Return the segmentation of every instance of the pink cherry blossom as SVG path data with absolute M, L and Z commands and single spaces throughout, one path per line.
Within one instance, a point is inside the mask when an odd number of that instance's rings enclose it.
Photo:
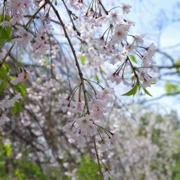
M 93 122 L 91 118 L 91 116 L 87 115 L 87 116 L 79 118 L 76 122 L 79 133 L 79 134 L 87 136 L 92 136 L 96 134 L 97 132 L 97 127 Z
M 128 14 L 130 11 L 130 9 L 132 6 L 128 4 L 122 3 L 122 9 L 124 14 Z
M 30 73 L 24 70 L 23 69 L 21 73 L 17 75 L 15 79 L 11 80 L 11 83 L 14 85 L 19 84 L 17 83 L 22 82 L 26 81 L 26 80 L 31 78 L 31 77 Z
M 1 131 L 1 126 L 5 124 L 7 122 L 11 120 L 4 114 L 1 114 L 0 117 L 0 129 Z
M 23 47 L 27 46 L 30 41 L 31 43 L 31 41 L 33 38 L 32 34 L 28 32 L 22 27 L 18 27 L 18 29 L 17 33 L 18 37 L 12 40 L 12 42 L 17 42 L 18 44 L 19 45 Z
M 121 24 L 117 24 L 119 25 L 116 25 L 113 36 L 112 37 L 112 41 L 113 43 L 117 43 L 119 44 L 123 41 L 121 40 L 126 40 L 127 38 L 128 31 L 129 29 L 129 25 Z
M 107 80 L 111 80 L 112 84 L 114 82 L 116 82 L 116 84 L 120 84 L 122 79 L 123 78 L 118 75 L 120 74 L 114 73 L 112 75 L 111 73 L 108 77 L 107 75 Z

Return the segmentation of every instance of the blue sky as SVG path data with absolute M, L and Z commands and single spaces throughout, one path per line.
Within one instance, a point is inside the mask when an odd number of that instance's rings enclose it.
M 172 14 L 179 11 L 179 18 L 180 16 L 180 5 L 176 10 L 175 5 L 179 2 L 176 0 L 126 0 L 126 2 L 128 2 L 133 5 L 134 3 L 134 5 L 132 9 L 132 16 L 130 15 L 131 19 L 132 17 L 136 23 L 136 28 L 142 32 L 148 35 L 149 33 L 149 39 L 155 41 L 156 43 L 159 38 L 159 44 L 161 49 L 168 52 L 172 56 L 176 59 L 180 56 L 180 46 L 175 49 L 172 49 L 168 51 L 163 47 L 171 46 L 180 43 L 180 21 L 178 22 L 170 22 L 168 19 L 176 18 L 175 14 Z M 156 102 L 162 105 L 168 109 L 172 108 L 178 111 L 180 108 L 180 104 L 178 100 L 176 98 L 178 97 L 167 97 L 157 101 Z M 164 86 L 163 82 L 159 82 L 156 86 L 152 86 L 149 90 L 150 91 L 154 98 L 160 96 L 160 95 L 165 93 L 165 91 L 163 87 Z M 154 25 L 158 18 L 163 15 L 164 12 L 166 17 L 167 15 L 167 21 L 163 22 L 159 21 L 162 25 L 164 22 L 165 26 L 163 27 L 163 31 L 160 34 L 155 30 Z M 180 113 L 179 111 L 179 115 L 180 117 Z

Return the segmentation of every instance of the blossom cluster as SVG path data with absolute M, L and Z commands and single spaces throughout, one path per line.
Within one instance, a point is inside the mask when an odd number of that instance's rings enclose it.
M 103 139 L 99 135 L 96 135 L 96 143 L 101 162 L 107 166 L 106 168 L 102 169 L 102 172 L 106 178 L 110 176 L 114 179 L 120 179 L 122 178 L 133 179 L 133 176 L 137 178 L 142 177 L 142 171 L 143 171 L 147 179 L 154 179 L 171 177 L 171 174 L 166 174 L 162 173 L 162 167 L 166 167 L 163 171 L 170 172 L 168 164 L 172 161 L 171 157 L 171 153 L 176 151 L 178 146 L 173 143 L 180 138 L 171 133 L 172 125 L 177 126 L 170 120 L 170 116 L 164 115 L 162 117 L 162 121 L 157 121 L 157 114 L 153 114 L 159 111 L 159 106 L 148 106 L 148 110 L 143 106 L 139 107 L 134 103 L 125 106 L 133 107 L 133 115 L 136 121 L 132 120 L 130 115 L 124 107 L 120 106 L 119 101 L 114 99 L 114 103 L 117 105 L 112 108 L 108 108 L 108 114 L 107 118 L 102 118 L 101 125 L 108 130 L 114 130 L 111 132 L 120 132 L 121 136 L 115 139 L 116 144 L 111 144 L 111 139 L 99 129 L 99 131 Z M 76 162 L 79 164 L 82 154 L 86 154 L 86 150 L 88 149 L 93 157 L 94 152 L 93 145 L 90 135 L 85 136 L 81 134 L 77 135 L 78 130 L 68 136 L 68 129 L 62 127 L 68 122 L 72 122 L 82 116 L 77 113 L 74 106 L 61 110 L 62 98 L 68 96 L 65 94 L 56 92 L 65 92 L 65 86 L 67 84 L 65 79 L 66 75 L 57 76 L 57 79 L 45 80 L 47 76 L 37 78 L 28 89 L 28 98 L 30 102 L 26 104 L 23 111 L 20 115 L 15 117 L 16 124 L 16 128 L 21 135 L 25 138 L 28 138 L 30 134 L 26 133 L 26 128 L 31 130 L 35 134 L 33 144 L 34 145 L 43 150 L 43 153 L 38 151 L 39 158 L 43 159 L 44 156 L 48 157 L 52 163 L 53 169 L 60 168 L 63 164 L 65 174 L 73 179 L 78 179 L 77 174 L 78 169 Z M 58 160 L 48 152 L 52 150 L 63 160 L 63 163 L 58 164 Z M 154 139 L 154 136 L 157 132 L 160 133 L 160 138 Z M 153 140 L 159 141 L 161 145 L 155 144 Z M 65 159 L 64 154 L 68 153 L 68 159 Z M 37 158 L 34 154 L 32 157 L 35 162 Z M 43 139 L 39 145 L 38 139 Z M 151 168 L 155 161 L 155 168 Z M 52 147 L 47 147 L 49 142 Z M 32 150 L 32 154 L 37 153 Z M 161 148 L 162 142 L 164 147 Z M 43 135 L 43 130 L 46 134 Z M 111 133 L 108 134 L 111 138 Z M 88 166 L 87 168 L 92 168 Z
M 89 107 L 90 113 L 88 114 L 84 114 L 83 117 L 77 118 L 65 125 L 64 130 L 67 134 L 74 138 L 76 137 L 77 139 L 80 138 L 81 140 L 80 142 L 83 147 L 85 144 L 85 138 L 88 137 L 93 137 L 93 136 L 98 134 L 98 128 L 102 126 L 101 118 L 107 113 L 107 108 L 109 108 L 109 101 L 114 91 L 112 88 L 106 88 L 108 89 L 104 89 L 98 93 L 97 94 L 89 103 Z M 117 133 L 107 132 L 105 128 L 104 131 L 106 132 L 105 137 L 103 137 L 104 135 L 101 136 L 100 141 L 102 144 L 102 148 L 101 150 L 105 151 L 115 144 L 117 139 L 121 136 L 120 135 L 117 131 Z M 82 105 L 86 104 L 83 102 L 76 102 L 78 103 L 73 102 L 70 98 L 66 98 L 68 99 L 63 100 L 61 105 L 63 110 L 72 113 L 82 112 L 83 108 Z M 106 148 L 103 147 L 107 146 L 106 147 Z
M 103 68 L 104 62 L 114 66 L 116 70 L 108 74 L 105 79 L 120 85 L 121 81 L 126 86 L 131 87 L 137 87 L 135 93 L 138 89 L 145 88 L 156 82 L 157 78 L 155 72 L 153 57 L 156 49 L 154 43 L 150 44 L 149 46 L 143 47 L 143 35 L 135 35 L 131 34 L 131 29 L 136 24 L 125 17 L 130 11 L 131 6 L 127 4 L 122 3 L 121 7 L 121 13 L 117 13 L 114 9 L 107 11 L 100 0 L 96 0 L 86 8 L 84 1 L 79 1 L 69 0 L 66 4 L 63 0 L 62 2 L 71 22 L 66 22 L 58 11 L 55 4 L 49 0 L 43 1 L 39 3 L 34 0 L 9 0 L 4 2 L 4 9 L 3 13 L 4 18 L 0 24 L 5 29 L 10 26 L 14 32 L 11 42 L 12 46 L 7 53 L 2 59 L 2 65 L 10 53 L 14 46 L 22 49 L 26 49 L 33 59 L 40 63 L 39 59 L 47 56 L 50 60 L 51 76 L 52 80 L 58 73 L 55 68 L 58 57 L 59 46 L 54 51 L 52 47 L 56 45 L 55 40 L 52 45 L 51 39 L 55 37 L 51 33 L 52 27 L 51 23 L 54 22 L 60 25 L 60 32 L 68 44 L 68 49 L 73 53 L 67 53 L 72 55 L 78 72 L 78 82 L 73 84 L 75 87 L 68 96 L 57 102 L 61 110 L 68 115 L 70 114 L 69 122 L 62 128 L 66 132 L 71 142 L 72 138 L 81 147 L 87 146 L 86 141 L 94 141 L 94 145 L 95 153 L 97 157 L 107 150 L 116 146 L 117 139 L 121 137 L 120 132 L 107 129 L 103 121 L 107 116 L 109 109 L 113 106 L 111 102 L 115 93 L 113 88 L 104 88 L 97 82 L 92 81 L 88 74 L 91 73 L 85 70 L 89 67 L 95 70 Z M 24 68 L 20 67 L 20 72 L 11 81 L 11 85 L 16 85 L 20 82 L 30 79 L 30 74 Z M 4 100 L 0 102 L 0 107 L 3 111 L 7 108 L 13 107 L 15 101 L 21 98 L 18 93 L 14 98 L 10 99 L 7 95 Z M 119 177 L 114 177 L 114 170 L 111 170 L 105 166 L 103 174 L 101 168 L 99 173 L 104 175 L 104 179 L 113 178 L 115 179 Z M 0 117 L 0 126 L 9 120 L 3 113 Z M 83 56 L 87 60 L 81 64 L 80 62 Z M 96 145 L 97 141 L 101 145 L 97 151 Z M 100 158 L 97 158 L 97 163 L 101 166 Z M 70 8 L 82 15 L 76 15 Z M 42 24 L 35 22 L 41 18 Z M 66 63 L 62 69 L 67 68 Z M 73 40 L 79 43 L 72 43 Z M 75 49 L 80 49 L 78 53 Z M 51 17 L 56 16 L 53 20 Z M 5 19 L 10 16 L 9 20 Z M 42 10 L 44 15 L 42 17 Z
M 49 47 L 46 42 L 47 36 L 46 38 L 45 33 L 48 33 L 51 27 L 48 23 L 43 25 L 39 26 L 34 32 L 30 31 L 28 26 L 33 19 L 31 19 L 28 21 L 23 22 L 24 18 L 30 10 L 31 7 L 31 11 L 38 9 L 38 4 L 33 0 L 27 0 L 29 1 L 23 0 L 17 0 L 19 1 L 13 0 L 9 0 L 8 2 L 7 0 L 5 7 L 3 8 L 7 11 L 5 11 L 5 20 L 0 23 L 0 27 L 1 26 L 5 28 L 8 27 L 12 27 L 16 28 L 15 32 L 15 36 L 12 40 L 12 43 L 17 43 L 18 46 L 25 48 L 29 48 L 35 58 L 38 58 L 43 55 L 47 54 Z M 10 20 L 6 20 L 6 17 L 10 17 Z
M 15 102 L 21 99 L 22 97 L 20 93 L 16 94 L 15 96 L 11 98 L 7 95 L 4 99 L 0 101 L 0 107 L 1 111 L 4 111 L 13 107 Z M 4 114 L 0 114 L 0 127 L 7 122 L 10 121 L 9 117 L 8 117 Z
M 156 70 L 154 67 L 154 63 L 153 58 L 156 48 L 153 42 L 149 46 L 143 47 L 142 45 L 144 41 L 143 39 L 144 35 L 134 35 L 130 33 L 130 29 L 135 25 L 134 22 L 128 20 L 123 13 L 118 15 L 116 12 L 110 12 L 107 16 L 99 15 L 98 17 L 94 18 L 93 14 L 96 13 L 92 11 L 88 12 L 84 17 L 81 17 L 82 25 L 80 28 L 80 32 L 82 35 L 82 46 L 85 46 L 81 52 L 79 52 L 79 56 L 86 56 L 92 66 L 99 66 L 103 67 L 103 63 L 107 62 L 117 68 L 114 72 L 110 72 L 106 79 L 109 80 L 113 83 L 120 84 L 122 81 L 124 85 L 129 86 L 133 86 L 138 80 L 141 87 L 144 88 L 151 86 L 152 83 L 156 83 L 157 79 Z M 107 29 L 102 33 L 97 34 L 97 31 L 103 23 L 103 29 Z M 126 11 L 124 13 L 129 13 L 130 6 L 124 4 L 122 8 L 126 7 Z M 86 30 L 88 33 L 83 32 Z M 100 33 L 103 30 L 99 30 Z M 133 56 L 134 62 L 132 59 Z M 90 26 L 90 24 L 94 26 Z

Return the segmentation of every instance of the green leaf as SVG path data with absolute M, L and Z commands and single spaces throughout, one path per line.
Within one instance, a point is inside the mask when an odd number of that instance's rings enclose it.
M 133 62 L 137 63 L 136 57 L 133 55 L 128 56 L 130 57 L 130 58 Z
M 3 63 L 3 65 L 7 72 L 9 72 L 10 68 L 8 64 L 7 63 Z
M 15 175 L 17 176 L 19 180 L 24 180 L 25 178 L 25 174 L 23 173 L 18 169 L 15 170 Z
M 85 56 L 81 56 L 80 59 L 83 65 L 85 63 L 86 59 L 86 57 Z
M 8 21 L 12 20 L 11 19 L 11 17 L 9 16 L 5 16 L 5 18 L 3 14 L 0 14 L 0 22 L 5 21 L 3 20 Z
M 167 94 L 170 94 L 175 93 L 179 91 L 179 85 L 171 83 L 172 82 L 167 81 L 165 85 L 165 89 Z
M 9 76 L 10 81 L 11 80 L 15 79 L 15 77 L 13 76 Z
M 8 85 L 8 81 L 6 80 L 5 80 L 1 82 L 0 85 L 0 93 L 1 93 L 6 89 Z
M 175 65 L 179 65 L 178 66 L 180 65 L 180 57 L 179 59 L 175 61 Z M 177 72 L 180 72 L 180 67 L 178 67 L 176 69 Z
M 97 173 L 98 166 L 96 162 L 87 155 L 83 155 L 81 158 L 80 164 L 79 167 L 77 167 L 76 175 L 78 180 L 92 180 L 99 179 Z
M 97 74 L 95 77 L 95 79 L 98 83 L 99 82 L 99 78 Z
M 146 88 L 143 88 L 144 92 L 148 95 L 152 97 L 152 96 Z
M 133 88 L 131 90 L 121 96 L 129 96 L 133 95 L 133 97 L 136 93 L 138 89 L 139 85 L 139 81 L 137 81 Z
M 13 114 L 17 114 L 15 113 L 21 112 L 22 108 L 22 106 L 21 102 L 17 101 L 14 103 L 14 107 L 11 108 L 12 115 Z
M 6 41 L 10 41 L 11 39 L 11 37 L 12 27 L 6 26 L 4 27 L 0 26 L 0 45 L 4 44 Z M 10 21 L 11 17 L 10 19 L 10 16 L 6 16 L 5 19 L 6 21 Z M 4 21 L 3 20 L 3 16 L 4 15 L 0 14 L 0 22 Z
M 11 34 L 12 28 L 10 27 L 1 27 L 0 25 L 0 45 L 4 44 L 6 41 L 10 41 L 11 39 Z
M 101 69 L 100 72 L 102 74 L 106 74 L 106 72 L 105 71 Z
M 8 74 L 10 68 L 8 64 L 4 63 L 3 64 L 0 68 L 0 79 L 4 79 L 7 78 L 7 74 Z
M 4 144 L 3 149 L 7 157 L 9 157 L 11 154 L 11 144 Z
M 19 83 L 16 85 L 14 85 L 14 90 L 15 88 L 16 92 L 20 92 L 23 98 L 24 96 L 24 99 L 27 95 L 26 88 L 27 90 L 27 88 L 26 84 L 24 84 L 20 82 L 21 83 Z

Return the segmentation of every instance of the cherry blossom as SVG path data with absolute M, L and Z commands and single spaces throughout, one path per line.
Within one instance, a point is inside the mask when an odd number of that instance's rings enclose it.
M 116 176 L 115 178 L 115 174 L 114 170 L 111 170 L 111 171 L 107 169 L 107 170 L 103 172 L 104 180 L 108 180 L 109 178 L 113 178 L 113 180 L 117 180 Z
M 0 26 L 4 27 L 9 26 L 11 26 L 12 25 L 10 21 L 4 21 L 0 23 Z
M 140 75 L 141 73 L 140 80 L 144 81 L 143 82 L 142 85 L 145 89 L 145 87 L 150 87 L 152 83 L 153 83 L 157 82 L 157 78 L 155 77 L 150 76 L 148 73 L 147 71 L 146 73 L 146 71 L 142 69 L 141 71 L 140 69 Z
M 120 84 L 122 79 L 122 77 L 120 77 L 118 73 L 112 73 L 114 74 L 110 74 L 107 78 L 107 80 L 111 80 L 112 84 L 114 82 L 116 82 L 116 84 Z
M 120 139 L 122 135 L 120 133 L 116 132 L 117 133 L 112 133 L 112 136 L 110 140 L 112 146 L 113 145 L 114 146 L 118 141 L 118 139 Z
M 117 23 L 121 23 L 122 21 L 122 15 L 121 14 L 117 14 L 116 12 L 111 11 L 109 15 L 108 14 L 108 19 L 110 23 L 116 24 Z
M 91 136 L 95 135 L 97 132 L 97 127 L 94 123 L 91 117 L 92 116 L 87 116 L 77 119 L 76 124 L 77 124 L 78 132 L 80 135 Z
M 30 73 L 25 70 L 21 70 L 23 71 L 21 73 L 17 75 L 15 79 L 11 80 L 11 83 L 14 85 L 19 84 L 17 83 L 22 82 L 26 81 L 26 80 L 31 78 L 31 77 Z
M 135 43 L 137 45 L 143 44 L 144 41 L 143 38 L 145 35 L 143 34 L 141 35 L 135 35 L 133 36 L 134 40 L 133 43 Z
M 104 88 L 102 91 L 98 92 L 97 96 L 95 96 L 99 99 L 105 100 L 107 98 L 112 95 L 114 95 L 115 92 L 113 88 Z
M 121 40 L 126 40 L 127 38 L 128 31 L 129 29 L 129 25 L 121 24 L 117 24 L 119 25 L 116 25 L 113 36 L 112 37 L 112 41 L 113 43 L 117 43 L 119 44 L 123 41 Z
M 132 6 L 128 4 L 122 3 L 122 9 L 124 14 L 128 14 L 130 11 L 130 9 Z
M 5 97 L 0 103 L 0 108 L 4 110 L 6 108 L 8 108 L 13 107 L 14 103 L 14 101 L 10 99 L 10 97 L 8 95 L 6 96 Z
M 110 63 L 114 65 L 115 64 L 118 62 L 122 61 L 126 59 L 126 57 L 120 53 L 117 53 L 113 55 L 112 56 L 110 60 Z
M 25 30 L 23 27 L 18 27 L 17 33 L 18 37 L 12 40 L 12 42 L 17 42 L 18 44 L 19 45 L 24 47 L 28 45 L 28 43 L 32 41 L 33 37 L 33 35 Z
M 9 4 L 9 8 L 13 13 L 14 14 L 19 14 L 24 13 L 24 11 L 28 9 L 33 4 L 32 0 L 8 0 Z
M 6 95 L 8 96 L 4 96 L 6 97 L 0 102 L 0 108 L 3 110 L 10 108 L 14 106 L 14 102 L 20 100 L 22 97 L 20 93 L 16 94 L 13 98 L 10 99 L 10 96 Z
M 3 114 L 1 115 L 0 116 L 0 131 L 2 129 L 1 126 L 5 124 L 7 122 L 11 120 L 5 115 Z

